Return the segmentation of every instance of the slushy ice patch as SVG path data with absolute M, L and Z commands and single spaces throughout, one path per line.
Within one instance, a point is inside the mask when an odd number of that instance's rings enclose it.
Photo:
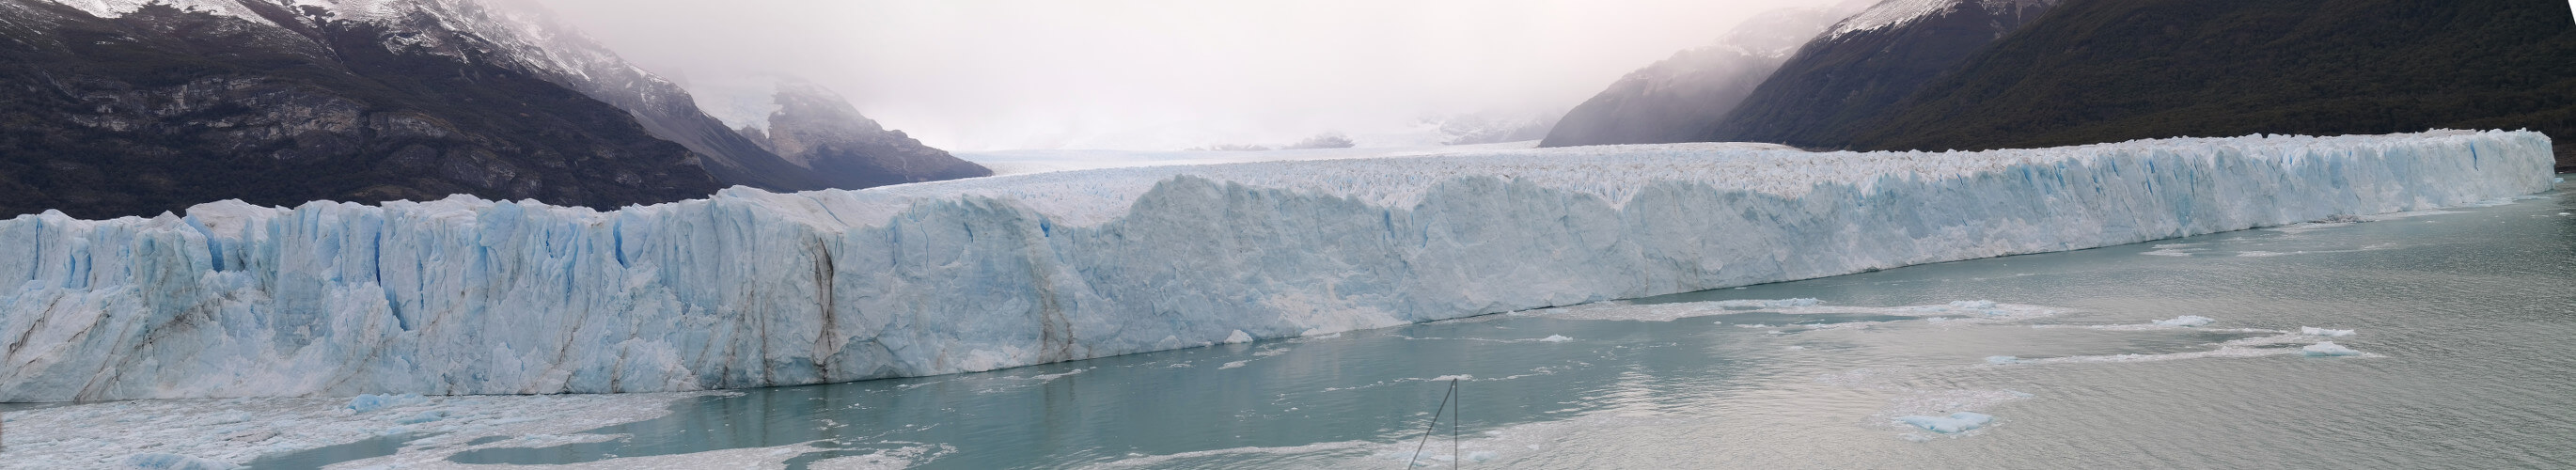
M 188 456 L 163 453 L 147 453 L 132 455 L 122 460 L 117 470 L 232 470 L 242 468 L 236 465 Z

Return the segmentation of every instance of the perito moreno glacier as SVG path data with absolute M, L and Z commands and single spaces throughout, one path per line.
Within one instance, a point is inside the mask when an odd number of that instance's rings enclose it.
M 2442 131 L 2383 136 L 2174 139 L 2047 149 L 1930 153 L 1815 153 L 1700 144 L 1589 147 L 1324 161 L 1132 168 L 1036 174 L 843 191 L 776 194 L 738 188 L 701 200 L 607 211 L 464 198 L 373 206 L 318 201 L 287 210 L 220 201 L 180 215 L 89 221 L 47 212 L 0 222 L 0 276 L 16 286 L 0 294 L 0 401 L 415 393 L 514 394 L 665 391 L 803 384 L 963 372 L 1816 277 L 1915 264 L 2113 245 L 2353 215 L 2444 207 L 2549 190 L 2552 143 L 2540 133 Z

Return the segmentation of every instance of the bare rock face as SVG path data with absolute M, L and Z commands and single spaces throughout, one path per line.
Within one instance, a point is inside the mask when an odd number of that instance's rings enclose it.
M 985 176 L 991 176 L 991 170 L 924 145 L 899 130 L 889 130 L 858 112 L 845 98 L 820 86 L 799 81 L 782 82 L 774 99 L 781 108 L 770 116 L 768 130 L 743 129 L 736 132 L 747 138 L 767 137 L 763 146 L 790 162 L 811 168 L 834 187 L 862 187 Z

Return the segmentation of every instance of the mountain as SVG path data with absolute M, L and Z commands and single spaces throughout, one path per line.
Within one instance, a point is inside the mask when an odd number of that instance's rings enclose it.
M 2233 136 L 2257 133 L 2358 134 L 2418 131 L 2429 128 L 2534 129 L 2557 138 L 2558 166 L 2570 168 L 2576 133 L 2576 18 L 2554 2 L 2483 0 L 2178 0 L 2156 1 L 2071 0 L 2058 11 L 1993 45 L 1849 138 L 1846 146 L 1867 149 L 1980 149 L 2056 145 L 2178 136 Z
M 397 33 L 380 23 L 321 20 L 321 11 L 254 2 L 230 3 L 225 15 L 205 7 L 184 10 L 165 4 L 132 5 L 112 18 L 43 0 L 0 0 L 0 90 L 0 178 L 0 213 L 21 214 L 53 209 L 84 217 L 158 214 L 213 200 L 236 198 L 260 204 L 292 205 L 319 199 L 362 201 L 441 198 L 457 193 L 602 208 L 703 196 L 720 187 L 688 149 L 650 136 L 628 113 L 520 70 L 495 65 L 490 52 L 430 37 Z
M 767 130 L 746 127 L 733 132 L 797 165 L 809 168 L 832 187 L 861 187 L 986 176 L 993 174 L 990 170 L 920 143 L 900 130 L 888 130 L 858 112 L 845 98 L 827 89 L 804 81 L 781 82 L 774 99 L 779 109 L 770 116 Z
M 308 3 L 328 3 L 332 9 L 370 12 L 373 17 L 387 17 L 380 10 L 408 11 L 403 16 L 407 31 L 449 32 L 489 43 L 491 49 L 506 52 L 507 67 L 523 70 L 630 112 L 654 136 L 681 144 L 706 157 L 701 163 L 721 182 L 784 191 L 864 187 L 836 185 L 807 168 L 790 163 L 741 136 L 700 109 L 691 95 L 679 85 L 628 63 L 611 50 L 557 20 L 541 6 L 524 0 L 293 0 Z
M 316 199 L 368 202 L 396 199 L 435 199 L 456 193 L 601 208 L 702 197 L 723 186 L 744 185 L 779 191 L 844 188 L 974 174 L 971 170 L 905 173 L 867 165 L 814 167 L 789 161 L 705 114 L 683 88 L 633 65 L 523 0 L 1 0 L 9 3 L 0 25 L 20 48 L 5 59 L 0 86 L 53 92 L 13 95 L 0 115 L 18 136 L 0 142 L 0 213 L 25 213 L 55 208 L 87 216 L 148 215 L 210 200 L 238 198 L 261 204 L 294 204 Z M 852 155 L 901 161 L 939 152 L 906 138 L 883 141 Z M 882 129 L 851 111 L 849 127 Z
M 1759 15 L 1734 28 L 1716 44 L 1682 51 L 1667 59 L 1631 73 L 1569 112 L 1544 134 L 1543 146 L 1689 142 L 1704 139 L 1710 124 L 1724 117 L 1778 69 L 1790 54 L 1860 5 L 1831 8 L 1784 9 Z
M 1832 147 L 1854 133 L 1861 122 L 1874 118 L 1899 101 L 1910 96 L 1934 78 L 2053 9 L 2061 0 L 1887 0 L 1843 20 L 1801 48 L 1737 106 L 1726 112 L 1694 140 L 1768 142 L 1804 147 Z

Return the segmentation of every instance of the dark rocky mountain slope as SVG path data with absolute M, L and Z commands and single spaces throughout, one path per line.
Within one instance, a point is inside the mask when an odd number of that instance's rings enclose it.
M 2428 128 L 2533 129 L 2557 138 L 2559 166 L 2570 167 L 2576 140 L 2576 18 L 2555 1 L 2452 0 L 2070 0 L 2060 9 L 1972 58 L 1843 141 L 1826 144 L 1867 149 L 1977 149 L 2046 146 L 2180 136 L 2234 136 L 2254 133 L 2359 134 L 2421 131 Z
M 608 208 L 705 196 L 723 186 L 744 185 L 779 191 L 846 188 L 989 174 L 847 110 L 805 119 L 803 126 L 846 126 L 829 157 L 786 159 L 702 112 L 683 88 L 637 67 L 521 0 L 108 0 L 76 2 L 0 0 L 0 87 L 19 91 L 0 97 L 0 132 L 0 216 L 59 209 L 81 217 L 146 216 L 223 198 L 286 206 L 319 199 L 362 202 L 435 199 L 451 194 Z M 934 162 L 925 154 L 948 159 L 940 169 L 864 162 Z
M 1695 140 L 1765 142 L 1804 147 L 1829 147 L 1841 143 L 1891 106 L 1912 95 L 1929 81 L 2053 9 L 2059 0 L 1887 0 L 1846 19 L 1804 46 L 1737 106 L 1726 113 Z
M 146 216 L 231 197 L 259 204 L 292 205 L 316 199 L 369 202 L 398 199 L 438 199 L 457 192 L 498 199 L 534 198 L 550 203 L 599 207 L 700 197 L 720 187 L 686 148 L 648 135 L 627 112 L 528 74 L 492 65 L 468 49 L 464 60 L 385 47 L 386 31 L 377 24 L 342 21 L 290 28 L 239 17 L 153 5 L 110 20 L 45 0 L 0 0 L 0 90 L 0 194 L 0 215 L 58 209 L 79 217 Z M 301 14 L 279 7 L 260 11 L 291 21 Z

